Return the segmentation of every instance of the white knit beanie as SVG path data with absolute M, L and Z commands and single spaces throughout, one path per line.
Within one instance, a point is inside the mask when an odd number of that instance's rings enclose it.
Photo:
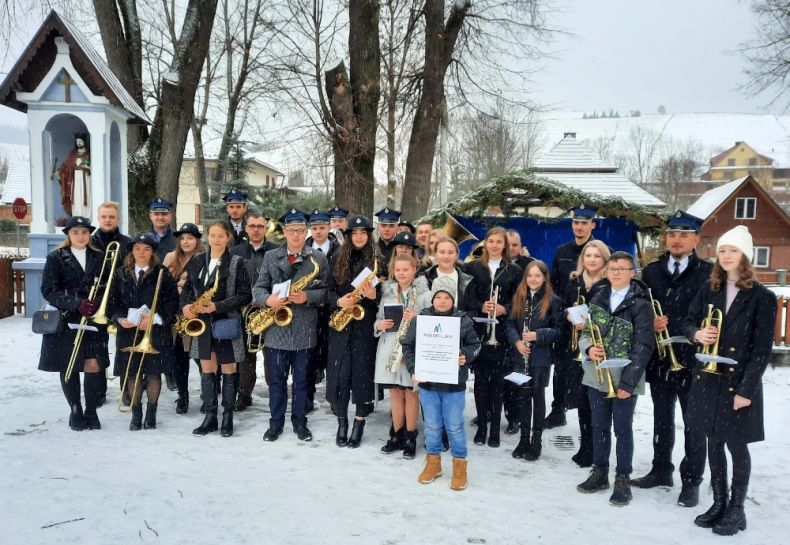
M 717 246 L 717 254 L 721 247 L 726 245 L 733 246 L 740 250 L 749 262 L 751 262 L 753 257 L 753 245 L 752 236 L 746 226 L 742 225 L 738 225 L 725 233 L 718 239 Z

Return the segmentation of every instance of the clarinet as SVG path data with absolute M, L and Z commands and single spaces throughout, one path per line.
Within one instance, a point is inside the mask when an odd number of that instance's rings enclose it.
M 530 294 L 527 294 L 527 298 L 525 302 L 524 317 L 522 332 L 523 333 L 529 332 L 530 328 L 533 311 L 531 298 Z M 528 355 L 522 355 L 523 359 L 523 370 L 524 374 L 529 375 L 529 360 L 530 356 Z M 529 347 L 532 344 L 524 340 L 525 346 Z

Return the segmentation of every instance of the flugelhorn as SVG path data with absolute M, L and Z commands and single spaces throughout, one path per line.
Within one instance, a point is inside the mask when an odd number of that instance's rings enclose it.
M 671 364 L 669 371 L 676 372 L 685 368 L 679 363 L 670 340 L 669 329 L 665 327 L 660 331 L 655 333 L 655 337 L 656 341 L 659 358 L 664 359 L 669 356 Z M 649 287 L 648 291 L 654 312 L 654 317 L 664 317 L 661 303 L 653 298 L 652 291 Z
M 576 356 L 574 357 L 574 361 L 583 361 L 584 357 L 578 344 L 579 332 L 576 328 L 576 324 L 572 323 L 571 350 L 576 352 Z M 586 300 L 584 296 L 580 293 L 581 287 L 577 287 L 577 297 L 575 301 L 573 306 L 578 306 L 586 304 Z
M 604 353 L 603 357 L 600 361 L 592 358 L 598 382 L 603 385 L 606 380 L 607 390 L 606 398 L 615 398 L 617 394 L 614 388 L 610 368 L 601 368 L 599 364 L 607 358 L 604 345 L 603 340 L 599 326 L 593 323 L 592 317 L 588 313 L 588 323 L 591 340 L 594 346 L 600 346 Z
M 443 229 L 446 235 L 456 241 L 458 245 L 468 240 L 480 240 L 476 236 L 457 221 L 453 216 L 448 213 L 446 219 Z
M 107 288 L 110 284 L 116 268 L 120 245 L 116 240 L 107 245 L 102 264 L 98 277 L 95 277 L 88 295 L 88 300 L 94 301 L 97 296 L 101 285 L 105 285 L 105 291 L 104 300 L 108 295 L 109 291 Z M 64 376 L 64 383 L 68 383 L 71 379 L 76 361 L 81 350 L 81 346 L 85 332 L 84 328 L 88 321 L 88 317 L 84 316 L 80 319 L 79 326 L 76 332 L 72 351 Z M 102 282 L 108 262 L 110 263 L 110 268 L 106 283 Z M 106 304 L 104 311 L 106 316 Z M 102 304 L 106 303 L 103 299 Z
M 714 308 L 714 304 L 708 304 L 708 313 L 701 323 L 701 329 L 714 326 L 717 330 L 717 337 L 715 343 L 709 345 L 707 344 L 702 347 L 696 356 L 697 359 L 705 363 L 701 371 L 711 374 L 720 374 L 717 368 L 717 363 L 719 359 L 718 353 L 721 330 L 723 323 L 723 314 L 720 309 Z
M 129 412 L 134 407 L 137 391 L 140 385 L 144 360 L 147 354 L 155 355 L 160 353 L 152 344 L 152 335 L 155 319 L 156 310 L 164 269 L 160 268 L 150 310 L 148 316 L 148 323 L 141 341 L 136 343 L 140 328 L 139 324 L 136 329 L 132 344 L 128 347 L 121 349 L 122 352 L 128 352 L 129 356 L 119 398 L 118 407 L 121 412 Z M 130 368 L 134 354 L 140 354 L 140 358 L 132 393 L 130 397 L 130 403 L 128 407 L 123 406 L 123 393 L 126 389 L 128 382 Z
M 494 282 L 492 278 L 492 283 L 490 295 L 490 300 L 492 300 L 494 304 L 494 310 L 488 313 L 488 319 L 490 320 L 487 324 L 489 338 L 485 344 L 489 346 L 498 346 L 499 344 L 496 338 L 496 324 L 497 326 L 496 309 L 498 305 L 499 286 L 494 286 Z

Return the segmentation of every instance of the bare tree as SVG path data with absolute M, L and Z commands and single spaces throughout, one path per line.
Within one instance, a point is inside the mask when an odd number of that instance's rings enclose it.
M 747 94 L 772 93 L 769 103 L 773 105 L 781 100 L 785 101 L 785 109 L 790 103 L 788 92 L 790 88 L 790 0 L 752 0 L 751 9 L 757 20 L 757 31 L 753 40 L 741 46 L 741 52 L 749 62 L 745 72 L 749 81 L 740 87 Z
M 693 192 L 693 181 L 698 175 L 704 163 L 704 157 L 701 144 L 690 139 L 684 143 L 670 138 L 663 141 L 659 147 L 657 162 L 654 172 L 654 181 L 657 194 L 666 204 L 668 210 L 685 209 L 699 196 Z
M 661 140 L 661 134 L 653 130 L 637 126 L 631 128 L 629 135 L 620 154 L 614 157 L 615 161 L 629 179 L 643 188 L 652 178 L 656 156 Z

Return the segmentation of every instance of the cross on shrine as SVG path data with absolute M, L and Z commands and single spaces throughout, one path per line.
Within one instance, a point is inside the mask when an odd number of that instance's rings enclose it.
M 65 102 L 70 104 L 71 100 L 71 93 L 70 89 L 71 85 L 75 84 L 76 82 L 70 78 L 67 72 L 64 72 L 64 74 L 58 81 L 58 83 L 64 85 L 65 89 Z

